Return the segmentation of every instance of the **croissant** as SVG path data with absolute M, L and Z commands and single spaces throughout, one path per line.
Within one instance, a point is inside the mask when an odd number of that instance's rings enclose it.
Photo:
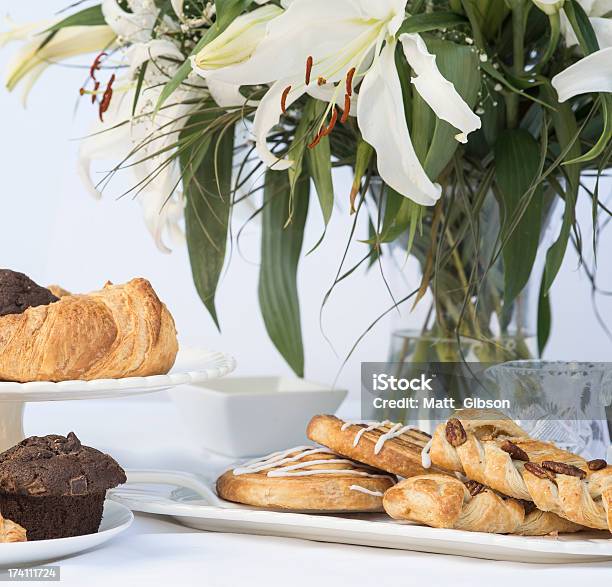
M 440 474 L 430 474 L 413 477 L 402 481 L 385 492 L 383 499 L 383 508 L 393 519 L 408 520 L 439 528 L 451 528 L 460 530 L 504 534 L 515 534 L 537 536 L 560 532 L 575 532 L 584 528 L 553 514 L 527 507 L 518 500 L 504 497 L 478 483 L 470 482 L 466 484 L 454 477 Z
M 461 472 L 469 478 L 511 497 L 531 501 L 542 511 L 551 512 L 582 526 L 612 531 L 612 467 L 602 460 L 588 462 L 576 455 L 560 449 L 553 444 L 529 438 L 527 434 L 511 420 L 499 412 L 478 410 L 458 410 L 446 424 L 439 425 L 434 432 L 430 454 L 432 463 L 446 470 Z
M 4 518 L 0 513 L 0 543 L 23 542 L 27 542 L 27 532 L 23 527 L 11 520 Z
M 148 280 L 138 278 L 123 285 L 107 284 L 102 290 L 85 295 L 64 295 L 55 303 L 29 308 L 20 314 L 11 314 L 0 317 L 0 380 L 23 382 L 46 381 L 85 380 L 155 375 L 167 373 L 174 363 L 178 349 L 175 326 L 171 314 L 159 299 Z

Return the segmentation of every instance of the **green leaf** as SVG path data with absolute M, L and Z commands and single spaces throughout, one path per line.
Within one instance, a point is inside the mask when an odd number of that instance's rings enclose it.
M 137 83 L 135 91 L 134 96 L 132 107 L 132 117 L 135 116 L 139 98 L 141 93 L 146 73 L 148 67 L 149 61 L 147 60 L 140 66 L 138 74 Z
M 327 227 L 332 215 L 334 202 L 334 190 L 332 178 L 331 151 L 329 137 L 327 136 L 322 138 L 316 148 L 307 150 L 307 155 L 308 171 L 314 182 L 325 225 Z
M 537 325 L 537 335 L 539 355 L 541 358 L 550 336 L 552 319 L 551 307 L 549 294 L 545 282 L 545 276 L 543 276 L 539 294 Z
M 409 241 L 412 241 L 416 233 L 416 229 L 420 219 L 422 207 L 411 200 L 403 196 L 387 185 L 385 191 L 386 195 L 384 219 L 382 228 L 380 234 L 376 237 L 375 242 L 380 243 L 389 243 L 394 241 L 409 230 Z M 409 242 L 408 251 L 411 247 L 411 242 Z
M 575 0 L 568 0 L 564 5 L 564 11 L 577 38 L 579 43 L 585 54 L 589 54 L 595 52 L 600 49 L 596 34 L 591 24 L 588 16 L 580 4 Z
M 304 354 L 297 282 L 297 270 L 302 250 L 304 231 L 308 210 L 310 183 L 306 177 L 297 182 L 294 198 L 291 223 L 287 224 L 290 213 L 289 193 L 290 189 L 288 174 L 267 170 L 265 179 L 260 278 L 259 283 L 259 302 L 268 334 L 278 350 L 299 378 L 304 376 Z
M 215 0 L 216 26 L 223 30 L 236 18 L 236 16 L 243 12 L 251 2 L 251 0 Z
M 542 207 L 542 193 L 541 186 L 530 192 L 532 185 L 539 176 L 541 156 L 539 145 L 529 133 L 522 129 L 504 131 L 499 135 L 495 148 L 496 180 L 502 204 L 502 237 L 504 244 L 502 252 L 504 264 L 504 276 L 505 280 L 504 299 L 507 308 L 525 287 L 530 276 L 536 256 L 540 239 Z
M 580 184 L 581 165 L 573 163 L 565 166 L 567 178 L 567 187 L 565 191 L 565 205 L 562 225 L 557 239 L 547 251 L 543 285 L 544 294 L 548 292 L 559 272 L 566 252 L 572 227 L 575 221 L 575 210 Z M 579 158 L 581 154 L 578 125 L 574 114 L 568 103 L 557 104 L 557 109 L 550 113 L 556 137 L 562 152 L 569 148 L 568 155 L 573 159 Z M 548 101 L 555 97 L 551 85 L 547 85 L 542 88 L 543 97 Z
M 79 26 L 94 26 L 107 25 L 102 12 L 101 5 L 95 5 L 78 12 L 70 15 L 47 29 L 42 34 L 56 32 L 66 27 Z
M 222 33 L 227 27 L 244 9 L 249 4 L 250 0 L 216 0 L 217 20 L 213 26 L 209 28 L 196 45 L 191 54 L 192 56 L 196 54 L 208 44 Z M 188 58 L 179 68 L 171 80 L 167 82 L 160 94 L 156 107 L 158 111 L 166 101 L 189 75 L 192 69 L 191 63 Z
M 218 328 L 219 324 L 215 302 L 216 293 L 226 254 L 231 203 L 233 151 L 234 145 L 234 128 L 232 126 L 214 134 L 208 141 L 195 140 L 184 132 L 181 137 L 184 141 L 191 139 L 191 144 L 181 149 L 181 164 L 186 201 L 185 216 L 188 248 L 194 282 L 199 295 Z M 211 115 L 196 115 L 201 122 Z M 192 116 L 187 126 L 195 122 Z
M 450 124 L 437 118 L 431 109 L 423 99 L 415 93 L 413 100 L 413 128 L 411 134 L 417 154 L 423 163 L 425 169 L 432 180 L 436 180 L 444 168 L 448 165 L 459 145 L 458 141 L 454 138 L 458 131 Z M 478 55 L 473 49 L 450 42 L 433 39 L 426 40 L 429 51 L 436 55 L 436 62 L 443 76 L 453 83 L 458 92 L 472 108 L 476 103 L 481 82 Z
M 467 20 L 462 16 L 453 12 L 448 12 L 438 11 L 438 12 L 418 14 L 407 18 L 404 22 L 399 30 L 398 35 L 405 33 L 418 33 L 449 28 L 456 26 L 467 24 Z
M 293 197 L 294 192 L 297 181 L 301 179 L 305 152 L 308 150 L 307 145 L 312 141 L 311 136 L 316 135 L 323 115 L 325 110 L 325 106 L 322 102 L 309 99 L 304 108 L 292 142 L 288 152 L 293 164 L 287 171 L 291 187 L 291 197 Z
M 354 178 L 350 196 L 350 202 L 351 214 L 355 213 L 355 202 L 361 188 L 361 183 L 363 178 L 366 174 L 370 165 L 374 152 L 372 147 L 360 137 L 357 144 L 355 159 Z

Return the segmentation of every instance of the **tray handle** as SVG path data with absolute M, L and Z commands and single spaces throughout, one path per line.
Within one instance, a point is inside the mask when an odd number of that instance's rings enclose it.
M 228 503 L 220 499 L 212 489 L 198 476 L 194 474 L 180 471 L 160 470 L 145 470 L 131 469 L 126 471 L 127 479 L 127 484 L 149 484 L 168 485 L 182 487 L 192 490 L 204 501 L 212 506 L 223 507 L 228 507 Z

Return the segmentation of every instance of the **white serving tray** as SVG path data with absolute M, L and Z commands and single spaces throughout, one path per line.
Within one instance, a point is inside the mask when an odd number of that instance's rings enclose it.
M 612 560 L 612 538 L 609 533 L 597 531 L 563 535 L 558 537 L 529 537 L 509 536 L 431 528 L 411 523 L 403 523 L 392 520 L 384 514 L 343 514 L 339 515 L 294 513 L 264 510 L 224 502 L 215 495 L 211 483 L 198 476 L 175 472 L 151 471 L 128 472 L 128 485 L 111 491 L 109 497 L 135 511 L 170 516 L 183 525 L 200 530 L 285 537 L 339 543 L 473 557 L 487 559 L 534 563 L 573 563 Z M 159 485 L 183 486 L 171 491 Z
M 97 533 L 73 537 L 23 542 L 0 544 L 0 567 L 13 567 L 21 565 L 28 565 L 43 561 L 55 561 L 101 545 L 111 540 L 121 533 L 128 529 L 133 521 L 133 514 L 128 508 L 112 501 L 106 500 L 104 506 L 103 518 Z

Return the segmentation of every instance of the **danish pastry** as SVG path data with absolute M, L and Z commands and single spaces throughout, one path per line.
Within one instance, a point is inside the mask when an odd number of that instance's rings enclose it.
M 385 471 L 404 477 L 408 477 L 431 472 L 428 452 L 431 436 L 413 427 L 387 421 L 379 422 L 362 421 L 356 422 L 344 421 L 330 415 L 319 415 L 312 418 L 307 429 L 308 438 L 331 449 L 337 453 Z
M 542 511 L 554 513 L 577 524 L 592 528 L 612 530 L 612 468 L 603 460 L 588 462 L 576 455 L 560 449 L 553 444 L 529 438 L 527 434 L 511 420 L 502 414 L 494 411 L 460 410 L 446 423 L 439 425 L 434 432 L 430 454 L 433 463 L 446 470 L 461 472 L 469 478 L 511 497 L 531 501 Z
M 266 456 L 224 473 L 217 481 L 217 494 L 226 500 L 270 509 L 325 512 L 383 512 L 382 498 L 385 491 L 395 483 L 395 477 L 342 457 L 323 447 L 301 446 Z
M 0 316 L 0 379 L 16 382 L 82 380 L 144 376 L 167 373 L 174 363 L 178 349 L 175 326 L 171 315 L 147 280 L 135 279 L 124 285 L 108 284 L 100 291 L 85 295 L 63 295 L 51 303 L 29 307 L 22 312 Z
M 388 490 L 384 495 L 383 504 L 386 512 L 395 519 L 412 521 L 438 528 L 451 528 L 460 530 L 504 534 L 545 535 L 553 533 L 575 532 L 584 528 L 553 514 L 542 512 L 517 500 L 504 497 L 478 483 L 469 481 L 465 483 L 452 476 L 436 474 L 429 474 L 414 477 L 404 480 Z

